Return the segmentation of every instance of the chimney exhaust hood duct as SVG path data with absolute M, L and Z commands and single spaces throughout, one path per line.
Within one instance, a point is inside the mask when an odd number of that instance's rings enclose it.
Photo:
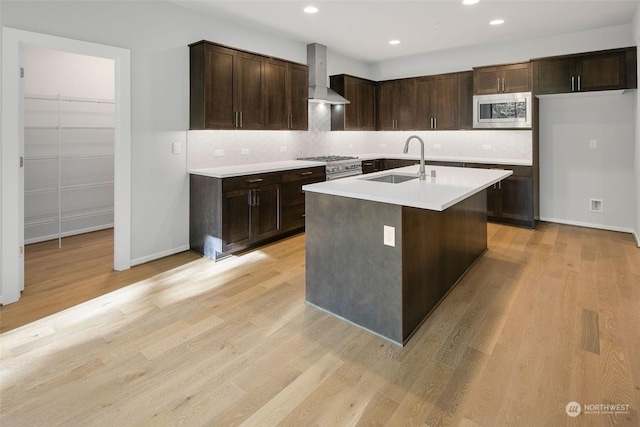
M 327 47 L 317 43 L 307 44 L 307 60 L 309 67 L 309 80 L 310 82 L 308 100 L 309 102 L 335 104 L 349 104 L 349 101 L 328 87 L 327 76 Z

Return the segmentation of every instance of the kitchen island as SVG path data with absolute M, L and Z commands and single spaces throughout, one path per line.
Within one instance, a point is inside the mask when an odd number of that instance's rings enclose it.
M 418 165 L 403 168 L 304 186 L 307 207 L 306 224 L 306 302 L 401 345 L 405 343 L 439 302 L 487 249 L 487 232 L 486 189 L 512 174 L 511 170 L 500 170 L 446 167 L 427 167 L 427 180 L 417 180 Z

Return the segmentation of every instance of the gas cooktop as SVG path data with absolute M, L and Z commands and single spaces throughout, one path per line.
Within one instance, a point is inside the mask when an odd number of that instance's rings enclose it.
M 297 160 L 319 161 L 320 162 L 332 162 L 358 159 L 358 157 L 348 156 L 326 155 L 328 156 L 319 156 L 309 157 L 297 158 Z

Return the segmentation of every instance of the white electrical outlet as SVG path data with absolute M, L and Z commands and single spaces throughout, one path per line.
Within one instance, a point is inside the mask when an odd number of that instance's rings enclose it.
M 384 245 L 395 247 L 395 227 L 391 226 L 384 225 L 383 227 L 384 239 Z
M 241 154 L 244 155 L 248 155 L 249 153 L 249 148 L 244 148 L 242 149 L 241 150 Z
M 280 152 L 285 152 L 287 151 L 287 147 L 285 146 L 281 146 L 280 148 Z
M 181 142 L 174 142 L 172 145 L 172 153 L 175 154 L 181 154 L 182 152 L 182 147 Z
M 224 150 L 222 149 L 216 149 L 214 152 L 214 156 L 219 157 L 224 156 Z
M 441 149 L 441 144 L 437 143 L 436 142 L 433 146 L 434 149 Z
M 590 204 L 589 208 L 590 212 L 603 213 L 603 200 L 599 199 L 590 199 Z
M 597 140 L 593 139 L 592 139 L 590 140 L 589 141 L 589 147 L 592 149 L 597 149 Z
M 483 149 L 486 150 L 491 150 L 491 145 L 485 144 L 484 146 L 483 144 Z

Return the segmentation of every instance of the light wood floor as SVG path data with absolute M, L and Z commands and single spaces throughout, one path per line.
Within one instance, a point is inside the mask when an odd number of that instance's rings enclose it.
M 536 231 L 489 224 L 489 249 L 403 349 L 304 304 L 304 234 L 219 262 L 180 259 L 179 266 L 0 335 L 1 426 L 47 425 L 98 426 L 160 425 L 342 426 L 353 425 L 427 426 L 639 426 L 640 393 L 640 252 L 630 235 L 543 223 Z M 564 410 L 570 401 L 591 405 L 630 405 L 625 414 L 584 414 L 572 419 Z
M 25 288 L 18 302 L 0 308 L 0 333 L 13 329 L 123 287 L 151 277 L 199 258 L 195 253 L 186 252 L 134 267 L 128 270 L 119 272 L 113 270 L 113 228 L 90 233 L 63 238 L 62 248 L 58 248 L 57 240 L 28 245 L 25 249 Z

